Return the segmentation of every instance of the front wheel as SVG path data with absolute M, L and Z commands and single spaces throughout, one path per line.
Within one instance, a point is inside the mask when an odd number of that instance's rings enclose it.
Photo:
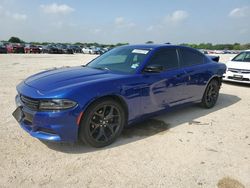
M 211 108 L 216 104 L 219 94 L 220 85 L 219 85 L 218 81 L 213 79 L 214 80 L 211 80 L 209 84 L 208 84 L 203 96 L 202 100 L 201 105 L 206 108 Z
M 80 133 L 79 135 L 81 140 L 87 144 L 96 147 L 103 147 L 108 145 L 114 142 L 117 137 L 119 136 L 122 131 L 126 121 L 125 118 L 125 114 L 124 110 L 121 105 L 117 102 L 112 100 L 104 100 L 98 101 L 93 103 L 86 111 L 83 116 L 80 126 Z

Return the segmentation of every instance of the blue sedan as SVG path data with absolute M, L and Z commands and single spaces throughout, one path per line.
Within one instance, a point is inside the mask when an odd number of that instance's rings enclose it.
M 17 108 L 13 113 L 13 115 L 19 123 L 22 128 L 27 131 L 30 135 L 42 140 L 74 142 L 79 139 L 94 147 L 103 147 L 112 143 L 120 134 L 125 126 L 153 116 L 177 106 L 183 105 L 189 103 L 199 103 L 206 108 L 210 108 L 215 105 L 218 97 L 221 84 L 222 77 L 226 69 L 225 65 L 214 61 L 195 49 L 181 46 L 167 45 L 129 45 L 116 48 L 98 57 L 85 66 L 58 69 L 42 72 L 29 77 L 17 86 L 18 95 L 16 97 Z

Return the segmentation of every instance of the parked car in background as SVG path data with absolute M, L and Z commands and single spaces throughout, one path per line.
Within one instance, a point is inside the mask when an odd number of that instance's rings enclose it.
M 43 45 L 38 45 L 37 47 L 39 48 L 40 52 L 42 52 L 44 47 Z
M 103 147 L 112 143 L 120 134 L 125 126 L 154 116 L 178 106 L 194 103 L 199 103 L 206 108 L 211 108 L 215 105 L 218 98 L 222 76 L 226 69 L 225 64 L 215 62 L 197 50 L 188 47 L 169 45 L 158 45 L 131 45 L 115 48 L 93 60 L 85 66 L 63 68 L 59 69 L 42 72 L 34 75 L 21 82 L 17 87 L 18 94 L 16 98 L 17 109 L 13 113 L 13 115 L 24 130 L 39 139 L 53 141 L 63 141 L 72 142 L 80 139 L 89 145 L 96 147 Z
M 227 67 L 226 73 L 223 76 L 223 80 L 226 81 L 236 82 L 245 83 L 250 83 L 250 50 L 246 50 L 237 55 L 230 61 L 226 63 Z
M 62 44 L 56 44 L 56 47 L 64 54 L 74 54 L 73 49 L 71 49 L 68 45 Z
M 25 53 L 24 46 L 24 45 L 16 43 L 9 43 L 11 44 L 7 44 L 6 48 L 7 46 L 7 52 L 10 53 Z
M 0 43 L 0 53 L 7 53 L 7 48 L 4 44 Z
M 198 50 L 204 54 L 208 54 L 208 51 L 203 49 L 200 49 Z
M 82 48 L 80 46 L 74 45 L 69 45 L 68 47 L 73 50 L 74 53 L 82 53 Z
M 63 53 L 62 49 L 60 49 L 54 44 L 51 44 L 44 46 L 43 51 L 43 53 L 56 54 L 62 54 Z
M 40 48 L 38 46 L 30 44 L 26 44 L 24 48 L 25 53 L 41 53 Z
M 101 51 L 102 55 L 103 54 L 109 51 L 110 50 L 112 49 L 110 48 L 102 48 Z
M 93 48 L 93 54 L 101 55 L 108 51 L 109 50 L 103 49 L 105 48 L 95 47 L 97 48 Z
M 98 55 L 102 52 L 100 50 L 102 49 L 98 47 L 94 47 L 92 48 L 91 48 L 93 52 L 92 53 L 96 55 Z
M 199 51 L 207 56 L 207 57 L 216 62 L 219 62 L 220 56 L 210 55 L 209 54 L 207 50 L 199 49 Z
M 86 47 L 84 47 L 83 49 L 82 47 L 82 52 L 85 54 L 94 54 L 94 50 L 90 48 Z

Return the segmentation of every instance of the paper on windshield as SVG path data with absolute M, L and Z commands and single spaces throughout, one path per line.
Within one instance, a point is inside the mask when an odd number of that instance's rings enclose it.
M 142 54 L 146 54 L 150 51 L 149 50 L 135 49 L 131 52 L 133 53 Z

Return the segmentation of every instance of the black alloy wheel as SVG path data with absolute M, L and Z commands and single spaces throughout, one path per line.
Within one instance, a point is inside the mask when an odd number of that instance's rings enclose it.
M 201 103 L 203 107 L 208 108 L 212 108 L 216 103 L 219 95 L 219 91 L 220 87 L 218 81 L 214 79 L 212 80 L 211 80 L 209 84 L 208 84 L 204 94 L 203 97 L 202 101 Z
M 80 133 L 80 137 L 85 143 L 94 147 L 103 147 L 108 145 L 112 143 L 120 134 L 123 129 L 125 122 L 125 115 L 124 110 L 121 105 L 117 102 L 112 100 L 105 100 L 100 102 L 96 102 L 89 107 L 84 114 L 81 122 Z

